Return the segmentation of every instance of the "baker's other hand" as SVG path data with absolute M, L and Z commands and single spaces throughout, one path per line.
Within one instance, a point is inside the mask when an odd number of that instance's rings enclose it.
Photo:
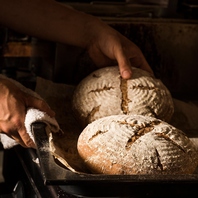
M 92 59 L 97 66 L 106 66 L 118 64 L 120 71 L 121 76 L 125 79 L 129 79 L 132 75 L 132 71 L 131 67 L 136 67 L 140 68 L 149 72 L 153 75 L 153 72 L 151 68 L 147 62 L 141 50 L 131 41 L 123 35 L 121 34 L 117 31 L 103 23 L 99 26 L 99 22 L 98 21 L 96 28 L 93 38 L 94 39 L 90 39 L 90 44 L 88 47 L 89 54 Z M 92 30 L 94 29 L 94 25 L 92 25 Z
M 24 147 L 35 148 L 35 144 L 29 136 L 24 125 L 24 122 L 26 114 L 27 108 L 32 107 L 39 109 L 45 112 L 52 117 L 54 117 L 55 113 L 53 112 L 45 101 L 36 98 L 22 91 L 14 84 L 8 80 L 6 79 L 0 79 L 0 132 L 5 134 L 14 139 L 20 144 Z
M 97 66 L 108 66 L 118 64 L 120 69 L 120 73 L 123 78 L 127 79 L 132 76 L 132 72 L 131 67 L 138 67 L 153 73 L 141 51 L 134 43 L 97 17 L 79 11 L 55 1 L 49 0 L 28 0 L 17 0 L 19 1 L 8 0 L 4 1 L 0 0 L 0 23 L 19 32 L 39 38 L 81 47 L 89 51 L 90 56 Z

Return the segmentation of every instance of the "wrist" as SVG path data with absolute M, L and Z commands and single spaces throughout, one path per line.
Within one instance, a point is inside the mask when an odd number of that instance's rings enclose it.
M 81 39 L 85 42 L 83 47 L 87 49 L 91 46 L 97 42 L 99 42 L 102 40 L 98 37 L 102 37 L 102 36 L 105 31 L 105 35 L 107 30 L 108 33 L 109 29 L 108 30 L 109 26 L 108 26 L 100 19 L 96 17 L 90 16 L 89 15 L 89 19 L 86 21 L 85 26 L 84 39 Z

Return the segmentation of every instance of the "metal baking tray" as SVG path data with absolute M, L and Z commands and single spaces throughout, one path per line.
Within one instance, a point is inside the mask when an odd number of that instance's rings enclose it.
M 67 169 L 57 162 L 49 151 L 49 145 L 44 123 L 34 123 L 32 126 L 32 131 L 34 135 L 36 146 L 37 144 L 37 152 L 41 170 L 43 177 L 45 185 L 58 185 L 63 190 L 68 193 L 78 197 L 145 197 L 158 197 L 156 198 L 165 197 L 174 197 L 172 196 L 181 197 L 198 197 L 198 170 L 194 174 L 184 175 L 113 175 L 91 174 L 83 174 L 75 173 Z M 198 138 L 198 135 L 192 134 L 194 139 Z

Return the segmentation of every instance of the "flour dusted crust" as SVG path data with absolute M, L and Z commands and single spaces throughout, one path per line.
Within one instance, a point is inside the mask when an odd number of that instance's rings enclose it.
M 77 147 L 79 154 L 84 161 L 86 165 L 93 173 L 110 174 L 128 174 L 126 175 L 135 174 L 190 174 L 194 172 L 197 166 L 198 162 L 196 149 L 194 145 L 184 133 L 171 125 L 158 119 L 152 117 L 140 115 L 113 115 L 96 120 L 87 126 L 83 131 L 79 137 Z
M 133 74 L 132 79 L 126 80 L 122 79 L 119 73 L 119 68 L 116 66 L 110 67 L 102 68 L 93 72 L 81 81 L 76 88 L 75 92 L 74 92 L 72 104 L 74 112 L 83 127 L 95 120 L 106 116 L 115 115 L 120 115 L 124 114 L 128 115 L 133 114 L 139 114 L 143 115 L 152 116 L 168 122 L 173 114 L 174 108 L 172 99 L 171 95 L 169 91 L 160 80 L 153 77 L 147 72 L 143 70 L 137 68 L 133 68 Z

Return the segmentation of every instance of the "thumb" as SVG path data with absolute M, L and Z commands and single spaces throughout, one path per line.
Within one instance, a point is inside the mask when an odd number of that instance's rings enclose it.
M 154 76 L 154 74 L 151 68 L 147 62 L 145 58 L 141 52 L 140 50 L 138 54 L 138 49 L 136 52 L 137 54 L 134 53 L 131 57 L 128 57 L 124 51 L 120 51 L 117 56 L 117 59 L 120 71 L 121 76 L 125 79 L 127 79 L 131 78 L 132 74 L 132 67 L 136 67 L 144 70 L 148 72 L 153 76 Z
M 26 98 L 26 103 L 27 107 L 32 107 L 40 110 L 47 113 L 50 117 L 54 117 L 55 115 L 55 113 L 50 107 L 43 99 L 39 99 L 35 97 L 28 95 Z

